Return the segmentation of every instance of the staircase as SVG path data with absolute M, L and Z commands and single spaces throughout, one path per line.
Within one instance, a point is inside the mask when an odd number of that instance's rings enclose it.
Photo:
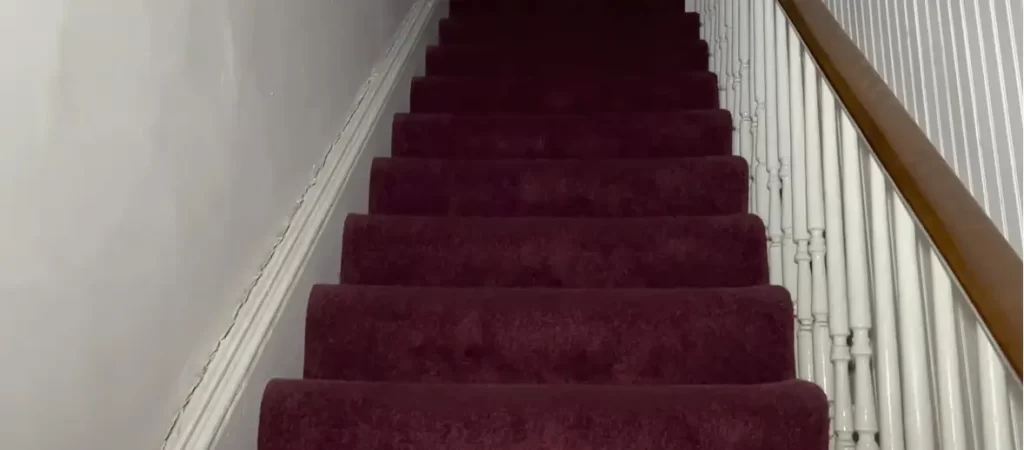
M 748 163 L 732 153 L 732 115 L 720 109 L 717 77 L 709 71 L 708 45 L 699 39 L 699 18 L 671 0 L 615 1 L 451 0 L 449 17 L 441 21 L 439 43 L 427 51 L 427 75 L 413 81 L 410 112 L 394 118 L 392 157 L 376 160 L 372 167 L 369 215 L 350 215 L 345 225 L 340 284 L 315 286 L 310 295 L 306 328 L 304 379 L 272 381 L 265 390 L 260 423 L 259 450 L 508 449 L 578 449 L 823 450 L 829 447 L 829 410 L 825 396 L 815 384 L 794 379 L 794 310 L 787 291 L 769 285 L 765 224 L 748 212 Z

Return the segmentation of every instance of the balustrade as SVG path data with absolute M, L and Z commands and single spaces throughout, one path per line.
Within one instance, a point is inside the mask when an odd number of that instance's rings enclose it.
M 786 287 L 793 296 L 797 376 L 818 383 L 829 397 L 831 444 L 833 449 L 882 450 L 1021 450 L 1021 380 L 1007 365 L 942 256 L 887 173 L 782 6 L 774 0 L 690 0 L 688 6 L 702 15 L 701 37 L 710 43 L 712 69 L 718 74 L 721 104 L 733 113 L 734 153 L 747 159 L 750 169 L 750 210 L 765 220 L 771 283 Z M 893 45 L 880 36 L 903 28 L 867 22 L 877 12 L 886 20 L 918 20 L 913 12 L 930 7 L 915 0 L 906 8 L 884 8 L 875 0 L 864 4 L 831 0 L 827 4 L 854 41 L 870 51 L 867 57 L 884 68 L 882 76 L 895 82 L 896 89 L 909 89 L 905 65 L 894 64 Z M 940 131 L 949 125 L 951 113 L 928 114 L 913 103 L 907 107 L 923 129 Z

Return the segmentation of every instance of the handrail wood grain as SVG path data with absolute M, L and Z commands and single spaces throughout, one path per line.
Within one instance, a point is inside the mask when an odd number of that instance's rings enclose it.
M 947 264 L 1018 377 L 1022 375 L 1022 302 L 1022 270 L 1022 261 L 915 121 L 821 0 L 778 0 L 842 103 Z

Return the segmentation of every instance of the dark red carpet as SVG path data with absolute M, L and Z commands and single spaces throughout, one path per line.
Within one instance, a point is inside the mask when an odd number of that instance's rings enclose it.
M 722 215 L 744 213 L 748 205 L 746 183 L 749 179 L 747 164 L 740 156 L 673 159 L 639 159 L 561 160 L 512 159 L 483 161 L 443 159 L 421 160 L 406 158 L 383 158 L 374 161 L 371 180 L 373 195 L 369 213 L 417 215 L 480 216 L 525 216 L 630 217 L 688 215 Z
M 568 115 L 520 115 L 500 114 L 478 115 L 438 114 L 399 114 L 394 119 L 392 153 L 393 157 L 414 157 L 448 159 L 504 159 L 511 158 L 562 159 L 649 158 L 668 158 L 725 155 L 731 154 L 731 116 L 725 110 L 697 110 L 650 113 L 641 111 L 617 113 L 593 112 Z
M 497 46 L 503 51 L 519 52 L 534 51 L 544 54 L 545 47 L 525 48 L 523 43 L 578 47 L 580 54 L 591 54 L 602 48 L 634 48 L 638 45 L 655 48 L 666 45 L 707 46 L 699 40 L 699 17 L 695 14 L 669 10 L 665 14 L 654 16 L 647 14 L 640 17 L 617 14 L 590 15 L 566 28 L 564 14 L 532 15 L 526 19 L 513 13 L 474 15 L 463 14 L 443 19 L 439 26 L 439 43 L 446 47 L 460 44 Z M 608 33 L 608 29 L 629 27 L 629 33 Z M 551 2 L 543 7 L 557 6 L 560 2 Z M 569 14 L 579 14 L 575 11 Z M 644 52 L 650 54 L 649 49 Z
M 478 76 L 499 75 L 516 76 L 524 65 L 530 66 L 534 74 L 576 74 L 581 77 L 596 72 L 612 74 L 631 74 L 669 70 L 678 72 L 708 70 L 709 61 L 708 46 L 702 41 L 673 42 L 669 45 L 644 52 L 634 52 L 632 46 L 621 43 L 610 43 L 601 47 L 588 47 L 582 51 L 575 46 L 553 45 L 536 49 L 526 49 L 522 47 L 512 47 L 496 53 L 493 46 L 476 44 L 431 46 L 427 51 L 426 64 L 428 73 L 440 76 Z
M 646 111 L 663 112 L 678 110 L 718 108 L 717 76 L 709 72 L 684 72 L 669 72 L 644 75 L 634 74 L 625 75 L 609 74 L 581 76 L 569 74 L 511 75 L 488 77 L 466 76 L 426 76 L 413 79 L 410 110 L 414 113 L 498 114 L 529 114 L 586 113 L 595 111 L 612 112 Z
M 368 215 L 351 215 L 345 223 L 340 284 L 314 286 L 307 310 L 304 380 L 275 380 L 267 386 L 261 411 L 259 450 L 827 450 L 828 407 L 822 391 L 812 384 L 794 380 L 793 306 L 786 290 L 768 285 L 765 229 L 760 219 L 747 213 L 749 177 L 745 160 L 731 156 L 731 118 L 719 108 L 716 77 L 708 71 L 708 45 L 698 40 L 699 16 L 684 12 L 678 0 L 450 0 L 451 17 L 442 21 L 440 43 L 427 51 L 427 73 L 412 84 L 411 112 L 394 117 L 392 157 L 373 161 Z

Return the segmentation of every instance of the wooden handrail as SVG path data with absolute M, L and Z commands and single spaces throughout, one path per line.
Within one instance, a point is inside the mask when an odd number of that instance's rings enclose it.
M 842 103 L 947 264 L 1018 377 L 1022 375 L 1022 261 L 891 90 L 821 0 L 778 0 Z

